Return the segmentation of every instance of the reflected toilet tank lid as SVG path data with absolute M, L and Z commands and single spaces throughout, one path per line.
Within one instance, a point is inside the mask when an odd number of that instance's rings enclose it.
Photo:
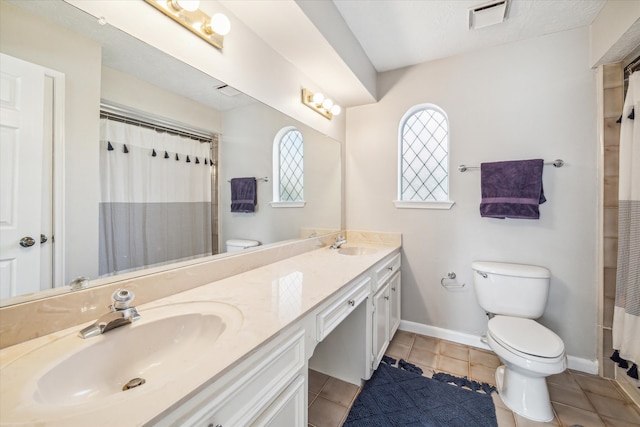
M 256 241 L 257 240 L 239 239 L 232 239 L 225 241 L 228 246 L 249 247 L 251 247 L 260 245 L 260 242 Z

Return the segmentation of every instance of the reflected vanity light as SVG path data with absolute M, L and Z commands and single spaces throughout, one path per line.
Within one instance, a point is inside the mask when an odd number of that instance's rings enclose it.
M 328 119 L 331 120 L 333 116 L 338 116 L 341 112 L 341 107 L 335 103 L 330 98 L 326 98 L 321 92 L 314 93 L 303 87 L 302 92 L 302 103 L 323 116 Z
M 149 4 L 174 20 L 207 42 L 219 49 L 223 49 L 224 36 L 228 34 L 230 30 L 230 21 L 223 13 L 217 13 L 210 17 L 199 9 L 200 0 L 144 0 Z

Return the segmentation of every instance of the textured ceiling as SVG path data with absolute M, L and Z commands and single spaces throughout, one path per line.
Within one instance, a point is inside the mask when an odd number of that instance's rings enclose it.
M 590 25 L 607 0 L 512 0 L 507 20 L 501 24 L 476 30 L 468 30 L 468 8 L 487 2 L 482 0 L 333 0 L 336 7 L 359 42 L 377 71 L 382 72 L 479 49 Z
M 483 0 L 248 0 L 219 0 L 275 50 L 296 66 L 345 107 L 375 102 L 376 71 L 381 72 L 497 45 L 590 25 L 607 0 L 512 0 L 508 18 L 503 24 L 472 31 L 468 31 L 468 8 L 482 4 Z M 129 73 L 223 111 L 253 102 L 250 97 L 240 96 L 229 98 L 214 89 L 222 83 L 108 26 L 98 26 L 95 19 L 59 0 L 7 0 L 102 43 L 104 65 Z M 180 74 L 182 79 L 170 79 Z M 214 0 L 202 0 L 214 4 Z

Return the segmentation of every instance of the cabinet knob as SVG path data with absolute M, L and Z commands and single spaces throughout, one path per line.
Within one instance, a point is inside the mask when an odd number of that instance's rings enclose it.
M 355 304 L 355 300 L 352 299 L 348 301 L 348 303 L 350 306 L 354 306 Z
M 393 271 L 393 266 L 391 266 L 389 267 L 388 268 L 389 271 Z
M 385 296 L 384 298 L 385 300 L 389 300 L 389 296 Z
M 390 288 L 393 290 L 391 291 L 396 291 L 396 288 L 394 287 Z

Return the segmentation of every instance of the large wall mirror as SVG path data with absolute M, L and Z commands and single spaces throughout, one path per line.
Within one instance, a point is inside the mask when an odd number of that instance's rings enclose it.
M 39 103 L 45 119 L 41 130 L 18 118 L 15 123 L 2 123 L 0 238 L 0 276 L 1 306 L 68 291 L 70 282 L 81 276 L 91 278 L 91 284 L 103 284 L 118 280 L 125 271 L 101 271 L 99 242 L 102 237 L 104 164 L 104 121 L 100 110 L 121 111 L 130 117 L 140 116 L 141 127 L 154 123 L 210 135 L 213 139 L 211 155 L 198 155 L 198 167 L 208 168 L 211 215 L 201 230 L 210 240 L 208 252 L 197 255 L 197 262 L 224 255 L 227 241 L 233 239 L 255 240 L 264 245 L 336 231 L 341 225 L 341 148 L 338 142 L 254 99 L 104 23 L 61 0 L 33 1 L 0 0 L 0 52 L 2 56 L 2 116 L 13 118 L 24 102 L 14 98 L 26 87 L 42 86 Z M 304 203 L 291 208 L 273 203 L 274 139 L 286 128 L 295 128 L 303 137 Z M 257 205 L 254 213 L 231 212 L 231 178 L 256 177 Z M 186 222 L 178 215 L 160 224 L 147 224 L 134 222 L 132 232 L 147 226 L 149 235 L 166 227 L 174 227 L 179 235 Z M 172 268 L 176 261 L 154 262 L 126 270 L 127 276 Z M 139 178 L 136 174 L 144 168 L 132 165 L 123 186 Z M 20 138 L 27 135 L 34 141 L 50 141 L 28 148 Z M 32 65 L 39 74 L 37 86 L 29 84 Z M 26 195 L 33 201 L 23 203 L 27 213 L 18 210 L 18 200 Z M 197 186 L 187 184 L 172 193 L 187 193 Z M 153 178 L 149 184 L 151 191 L 166 185 Z M 124 148 L 118 140 L 111 147 L 121 156 Z M 156 155 L 160 158 L 172 150 L 158 148 Z M 17 229 L 30 221 L 32 225 L 27 230 Z M 180 244 L 166 241 L 165 247 Z M 196 164 L 192 154 L 189 163 Z M 176 153 L 170 152 L 172 162 Z

